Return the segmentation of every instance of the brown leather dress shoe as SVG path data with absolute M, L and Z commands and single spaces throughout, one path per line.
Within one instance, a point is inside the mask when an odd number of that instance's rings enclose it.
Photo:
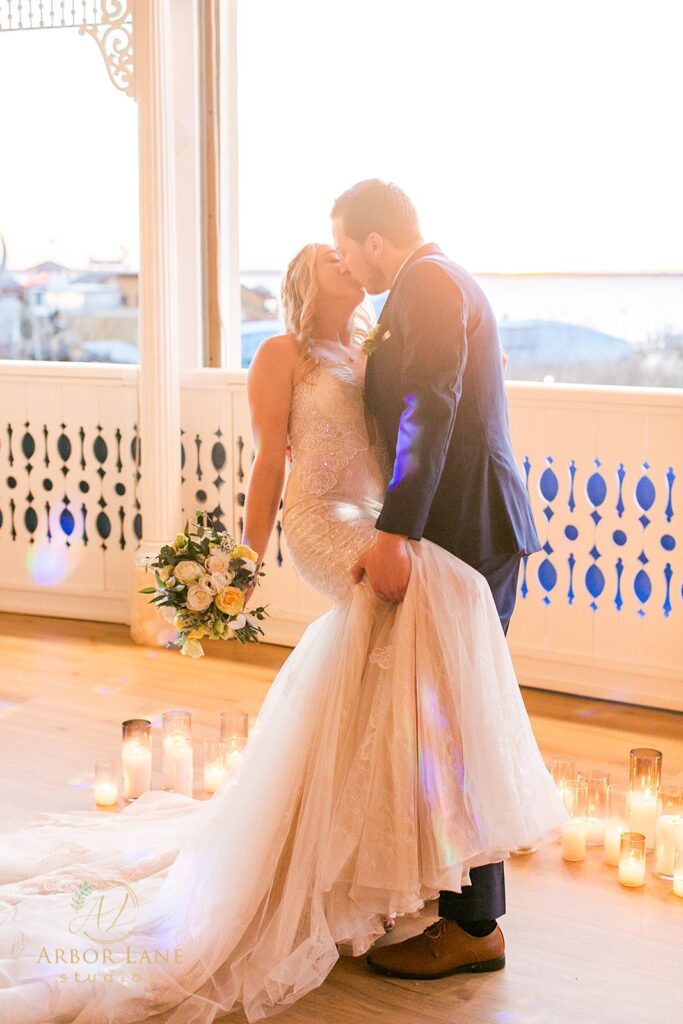
M 499 970 L 505 966 L 505 945 L 502 932 L 498 924 L 490 935 L 475 937 L 468 934 L 453 920 L 441 918 L 421 933 L 399 943 L 379 947 L 366 957 L 366 961 L 375 971 L 390 977 L 429 980 L 463 972 L 480 973 Z

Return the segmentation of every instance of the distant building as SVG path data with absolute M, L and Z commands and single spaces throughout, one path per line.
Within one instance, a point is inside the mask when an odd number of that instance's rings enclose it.
M 628 342 L 586 326 L 556 321 L 540 320 L 500 323 L 499 330 L 503 347 L 508 357 L 511 370 L 523 366 L 568 366 L 583 363 L 605 363 L 629 357 L 633 350 Z
M 243 321 L 258 321 L 270 318 L 276 318 L 278 314 L 278 301 L 276 297 L 269 289 L 262 285 L 250 286 L 241 283 L 241 308 Z
M 0 268 L 0 297 L 15 297 L 22 298 L 24 290 L 22 285 L 16 275 L 10 271 Z

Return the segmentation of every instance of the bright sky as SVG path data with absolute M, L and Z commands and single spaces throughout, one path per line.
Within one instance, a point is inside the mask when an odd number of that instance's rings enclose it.
M 379 176 L 398 182 L 416 202 L 425 238 L 439 241 L 451 256 L 474 271 L 683 271 L 683 133 L 680 129 L 680 41 L 683 36 L 683 5 L 677 0 L 403 0 L 239 0 L 241 264 L 244 269 L 282 268 L 304 241 L 329 238 L 328 212 L 335 195 L 362 177 Z M 74 264 L 127 252 L 137 261 L 137 116 L 135 104 L 111 86 L 95 43 L 71 30 L 0 33 L 0 117 L 4 154 L 0 167 L 0 231 L 9 243 L 9 266 L 23 266 L 49 257 Z

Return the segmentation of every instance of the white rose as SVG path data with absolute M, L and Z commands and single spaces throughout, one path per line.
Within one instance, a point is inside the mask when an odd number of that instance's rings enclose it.
M 219 549 L 214 549 L 207 559 L 206 562 L 206 572 L 211 573 L 224 572 L 228 569 L 230 560 L 227 554 Z
M 188 590 L 186 603 L 188 610 L 201 612 L 206 610 L 210 605 L 212 601 L 212 595 L 200 583 L 194 583 Z
M 186 584 L 196 582 L 204 573 L 204 569 L 200 564 L 192 560 L 182 560 L 176 565 L 174 575 L 179 582 Z
M 231 583 L 234 577 L 233 573 L 215 572 L 211 574 L 211 583 L 214 588 L 214 592 L 218 592 Z
M 242 614 L 238 614 L 235 619 L 227 623 L 229 629 L 234 630 L 238 630 L 244 627 L 246 623 L 246 617 Z
M 203 587 L 212 595 L 218 591 L 214 584 L 212 574 L 203 574 L 198 581 L 199 585 Z

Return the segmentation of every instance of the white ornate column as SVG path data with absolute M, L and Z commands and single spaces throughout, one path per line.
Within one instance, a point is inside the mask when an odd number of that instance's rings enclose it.
M 221 366 L 231 370 L 239 370 L 241 366 L 241 307 L 238 199 L 238 85 L 237 62 L 237 0 L 224 0 L 220 9 L 220 119 L 220 218 L 219 235 L 220 253 L 219 262 L 223 332 Z
M 180 413 L 176 255 L 173 85 L 171 55 L 170 0 L 134 0 L 136 95 L 139 111 L 140 209 L 140 291 L 138 423 L 141 440 L 141 478 L 138 490 L 141 503 L 143 536 L 135 560 L 154 553 L 182 529 L 180 441 Z M 175 629 L 164 621 L 155 605 L 149 604 L 149 595 L 140 595 L 137 590 L 154 582 L 150 572 L 132 564 L 131 637 L 138 643 L 159 646 L 175 636 Z

